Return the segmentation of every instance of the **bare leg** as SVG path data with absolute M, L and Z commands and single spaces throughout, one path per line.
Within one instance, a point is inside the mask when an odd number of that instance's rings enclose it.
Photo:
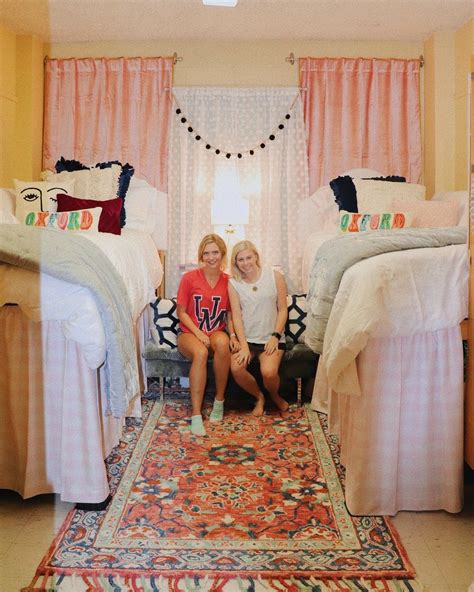
M 232 356 L 231 361 L 231 371 L 234 379 L 238 385 L 250 394 L 256 398 L 256 404 L 252 414 L 256 416 L 262 416 L 264 411 L 264 406 L 265 398 L 258 385 L 257 381 L 244 365 L 240 364 L 236 361 L 235 356 Z
M 216 386 L 216 400 L 223 401 L 227 384 L 231 358 L 229 346 L 229 338 L 223 331 L 217 331 L 210 336 L 210 348 L 213 353 L 213 368 Z
M 264 385 L 274 403 L 280 412 L 284 412 L 288 410 L 289 406 L 287 401 L 281 397 L 279 393 L 280 381 L 278 370 L 284 354 L 284 350 L 278 350 L 270 355 L 263 353 L 259 354 L 260 369 Z
M 202 410 L 202 406 L 207 378 L 207 371 L 208 349 L 193 335 L 189 333 L 181 333 L 178 338 L 178 349 L 187 359 L 191 361 L 191 367 L 189 377 L 192 408 L 192 416 L 201 415 Z

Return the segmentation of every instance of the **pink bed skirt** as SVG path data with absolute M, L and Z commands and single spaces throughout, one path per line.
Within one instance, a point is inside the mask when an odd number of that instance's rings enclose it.
M 34 323 L 25 317 L 17 306 L 4 306 L 0 312 L 0 488 L 15 490 L 24 498 L 44 493 L 58 493 L 63 501 L 90 503 L 99 503 L 108 497 L 109 491 L 104 459 L 119 442 L 124 420 L 105 415 L 105 401 L 100 386 L 101 371 L 89 369 L 76 344 L 65 339 L 59 322 Z M 140 398 L 138 392 L 128 415 L 141 416 Z M 143 344 L 143 329 L 137 330 L 137 342 Z
M 321 396 L 313 398 L 313 408 L 329 412 L 330 430 L 338 434 L 341 447 L 341 461 L 346 469 L 345 494 L 348 510 L 355 515 L 393 515 L 402 510 L 445 510 L 449 512 L 460 512 L 463 504 L 463 350 L 459 326 L 450 329 L 398 338 L 371 339 L 358 357 L 357 366 L 362 396 L 342 396 L 331 392 L 326 402 L 321 400 Z

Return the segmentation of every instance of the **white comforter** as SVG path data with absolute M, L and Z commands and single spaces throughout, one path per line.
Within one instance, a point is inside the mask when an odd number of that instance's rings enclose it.
M 357 263 L 344 273 L 329 319 L 325 335 L 321 363 L 327 377 L 328 387 L 341 394 L 360 395 L 360 390 L 355 361 L 358 355 L 366 345 L 369 338 L 404 336 L 453 327 L 460 323 L 468 314 L 468 254 L 466 244 L 445 247 L 416 249 L 386 253 Z M 322 237 L 313 237 L 312 251 L 320 244 Z
M 105 335 L 98 308 L 89 289 L 54 278 L 46 274 L 41 274 L 39 287 L 40 295 L 40 308 L 33 313 L 28 307 L 26 293 L 24 301 L 18 293 L 12 298 L 11 286 L 13 282 L 32 273 L 20 268 L 13 268 L 7 265 L 0 265 L 0 305 L 9 302 L 15 302 L 21 306 L 25 313 L 35 319 L 60 321 L 65 336 L 79 344 L 87 365 L 91 368 L 98 368 L 105 361 Z M 147 303 L 154 299 L 156 287 L 161 283 L 163 272 L 156 248 L 151 236 L 137 231 L 123 229 L 121 236 L 104 233 L 83 233 L 82 235 L 96 244 L 112 262 L 125 284 L 134 321 L 137 320 Z

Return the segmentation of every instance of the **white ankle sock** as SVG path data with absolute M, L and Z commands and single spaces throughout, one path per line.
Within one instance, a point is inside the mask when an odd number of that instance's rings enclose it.
M 219 400 L 215 399 L 214 401 L 213 408 L 210 415 L 210 418 L 209 418 L 211 422 L 218 422 L 223 420 L 224 410 L 224 400 Z
M 202 416 L 200 415 L 195 415 L 191 417 L 191 432 L 195 435 L 200 436 L 204 436 L 207 434 L 203 423 Z

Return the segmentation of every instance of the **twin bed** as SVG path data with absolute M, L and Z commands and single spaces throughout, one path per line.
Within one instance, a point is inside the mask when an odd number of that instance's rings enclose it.
M 98 505 L 108 498 L 109 489 L 104 460 L 121 439 L 125 416 L 141 416 L 140 396 L 144 385 L 141 356 L 148 330 L 146 309 L 162 280 L 163 272 L 156 244 L 149 229 L 130 223 L 131 228 L 124 227 L 120 236 L 103 232 L 74 234 L 11 223 L 14 193 L 1 189 L 0 203 L 0 254 L 0 414 L 0 488 L 13 489 L 25 498 L 43 493 L 58 493 L 63 501 Z M 151 187 L 145 193 L 142 186 L 140 199 L 158 208 L 159 197 Z
M 463 351 L 460 323 L 467 315 L 468 293 L 468 252 L 466 242 L 467 191 L 437 195 L 428 210 L 440 209 L 446 217 L 446 208 L 435 203 L 454 203 L 458 212 L 455 228 L 412 228 L 341 235 L 337 228 L 338 212 L 319 202 L 320 227 L 308 240 L 303 260 L 303 280 L 308 293 L 306 343 L 320 355 L 312 402 L 313 409 L 328 413 L 331 432 L 338 435 L 341 447 L 341 462 L 346 467 L 345 494 L 348 510 L 355 515 L 395 514 L 400 510 L 434 510 L 461 511 L 463 500 Z M 357 257 L 358 242 L 362 247 L 361 259 Z M 352 265 L 341 269 L 345 259 Z

